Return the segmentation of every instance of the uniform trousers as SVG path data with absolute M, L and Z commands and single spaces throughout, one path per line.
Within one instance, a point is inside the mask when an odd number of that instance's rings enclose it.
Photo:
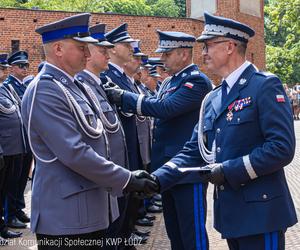
M 21 211 L 25 208 L 25 204 L 24 193 L 27 183 L 30 170 L 33 157 L 31 152 L 28 153 L 24 154 L 23 153 L 22 167 L 20 175 L 19 183 L 16 196 L 16 206 L 15 210 L 16 214 L 20 214 L 24 213 Z
M 21 154 L 18 155 L 4 156 L 4 160 L 5 164 L 3 168 L 0 171 L 0 232 L 4 230 L 5 230 L 6 226 L 4 220 L 2 219 L 3 215 L 3 211 L 5 200 L 6 194 L 7 196 L 7 191 L 9 184 L 10 178 L 8 177 L 12 175 L 12 174 L 15 163 L 17 160 L 21 159 Z
M 209 246 L 208 238 L 205 225 L 206 223 L 206 215 L 207 207 L 206 198 L 207 184 L 198 183 L 196 184 L 187 184 L 177 185 L 170 189 L 162 193 L 163 211 L 167 234 L 170 240 L 172 250 L 207 250 Z
M 77 250 L 93 250 L 106 249 L 105 242 L 107 241 L 105 240 L 106 234 L 106 230 L 100 230 L 98 231 L 84 234 L 72 235 L 54 235 L 36 234 L 37 242 L 38 246 L 38 250 L 54 250 L 58 249 L 63 250 L 70 250 L 68 249 Z
M 285 248 L 285 230 L 283 231 L 278 231 L 267 233 L 261 234 L 242 237 L 237 238 L 227 239 L 227 243 L 229 247 L 230 250 L 280 250 L 284 250 Z
M 16 211 L 17 196 L 19 185 L 20 178 L 22 173 L 23 163 L 23 155 L 21 154 L 15 156 L 13 162 L 10 167 L 7 177 L 7 189 L 5 201 L 5 209 L 4 207 L 5 213 L 4 215 L 5 219 L 6 224 L 8 221 L 16 216 Z

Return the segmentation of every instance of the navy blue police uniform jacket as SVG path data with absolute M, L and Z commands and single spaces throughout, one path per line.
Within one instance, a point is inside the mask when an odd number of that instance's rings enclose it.
M 151 116 L 155 118 L 154 122 L 152 148 L 151 159 L 151 167 L 152 171 L 162 166 L 167 161 L 178 153 L 182 148 L 186 141 L 190 139 L 194 127 L 197 122 L 201 103 L 204 97 L 211 89 L 211 85 L 210 81 L 199 69 L 196 65 L 192 64 L 172 77 L 164 90 L 159 97 L 143 97 L 140 108 L 137 107 L 138 100 L 140 96 L 127 92 L 122 95 L 122 110 L 126 112 L 138 112 L 139 108 L 142 116 Z
M 142 168 L 143 166 L 141 158 L 138 153 L 139 151 L 139 146 L 137 130 L 136 122 L 136 118 L 134 114 L 125 114 L 119 110 L 119 115 L 121 120 L 125 135 L 128 153 L 129 161 L 129 166 L 130 170 L 137 170 Z M 103 82 L 106 80 L 104 76 L 108 76 L 111 79 L 113 83 L 117 84 L 120 88 L 132 92 L 136 91 L 125 74 L 123 74 L 116 68 L 113 65 L 109 64 L 109 69 L 103 73 L 102 72 L 100 77 Z
M 223 185 L 215 186 L 214 197 L 214 227 L 221 233 L 223 238 L 233 238 L 282 230 L 295 224 L 297 219 L 292 199 L 287 185 L 284 168 L 293 158 L 295 150 L 295 138 L 291 108 L 281 82 L 275 75 L 257 71 L 254 66 L 250 64 L 242 74 L 229 93 L 226 103 L 221 106 L 221 88 L 218 88 L 211 93 L 205 102 L 205 109 L 202 127 L 208 148 L 211 149 L 215 139 L 215 159 L 217 163 L 222 163 L 226 180 Z M 164 166 L 153 173 L 158 177 L 162 190 L 168 189 L 184 178 L 190 179 L 185 175 L 178 171 L 177 166 L 186 166 L 190 167 L 206 165 L 200 154 L 198 140 L 198 124 L 195 128 L 191 140 L 185 144 L 184 149 Z M 228 113 L 232 108 L 232 118 Z M 197 177 L 194 172 L 191 179 Z
M 23 130 L 20 109 L 19 105 L 11 93 L 3 84 L 0 88 L 0 139 L 3 148 L 4 156 L 21 154 L 25 152 L 25 131 Z M 6 111 L 11 110 L 11 113 Z
M 28 86 L 24 84 L 19 81 L 18 79 L 11 75 L 9 75 L 6 80 L 5 80 L 3 84 L 7 87 L 10 84 L 14 89 L 20 98 L 21 100 L 23 96 L 27 87 Z

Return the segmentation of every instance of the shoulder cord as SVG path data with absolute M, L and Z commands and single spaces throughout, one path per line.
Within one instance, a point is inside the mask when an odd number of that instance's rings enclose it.
M 14 102 L 13 105 L 9 108 L 4 107 L 1 103 L 0 106 L 0 112 L 6 114 L 14 114 L 12 113 L 16 112 L 17 108 Z
M 199 114 L 198 131 L 198 143 L 199 151 L 204 161 L 209 164 L 215 163 L 215 140 L 213 142 L 212 149 L 211 151 L 205 146 L 203 130 L 203 120 L 205 112 L 206 101 L 212 92 L 209 92 L 205 97 L 202 103 Z
M 107 132 L 111 133 L 115 133 L 119 130 L 120 126 L 120 123 L 116 115 L 117 114 L 114 114 L 115 118 L 115 122 L 113 123 L 112 123 L 108 120 L 104 114 L 100 104 L 95 94 L 92 89 L 88 86 L 86 84 L 82 83 L 82 85 L 85 89 L 90 98 L 94 103 L 99 112 L 100 117 L 102 121 Z
M 11 84 L 8 84 L 8 87 L 10 92 L 16 101 L 17 101 L 18 105 L 21 105 L 21 99 L 20 98 Z

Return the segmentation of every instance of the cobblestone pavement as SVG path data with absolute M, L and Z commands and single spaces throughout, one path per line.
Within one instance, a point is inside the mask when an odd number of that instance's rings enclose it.
M 300 121 L 295 121 L 295 127 L 297 142 L 296 151 L 294 159 L 290 165 L 286 169 L 286 175 L 295 205 L 297 211 L 298 219 L 300 219 L 300 183 L 299 179 L 300 173 Z M 170 250 L 170 245 L 165 230 L 163 217 L 160 213 L 156 218 L 155 225 L 151 229 L 151 235 L 146 245 L 138 246 L 137 250 Z M 208 217 L 207 226 L 210 242 L 210 250 L 224 250 L 228 249 L 225 241 L 221 239 L 220 234 L 213 229 L 212 224 L 212 187 L 210 184 L 208 194 Z M 33 234 L 28 229 L 23 229 L 23 236 L 24 237 L 9 241 L 9 246 L 1 247 L 4 250 L 36 250 L 35 239 Z M 286 250 L 300 250 L 300 222 L 287 230 L 286 237 Z M 29 215 L 30 205 L 30 194 L 31 196 L 30 188 L 27 188 L 26 194 L 27 211 Z

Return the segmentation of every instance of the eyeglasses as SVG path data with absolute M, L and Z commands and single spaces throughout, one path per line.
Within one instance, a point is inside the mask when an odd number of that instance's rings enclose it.
M 213 44 L 217 44 L 226 42 L 230 42 L 232 40 L 222 40 L 213 42 L 209 43 L 203 43 L 203 49 L 202 47 L 203 52 L 208 53 L 209 46 Z
M 28 69 L 29 68 L 29 64 L 15 64 L 21 69 Z

